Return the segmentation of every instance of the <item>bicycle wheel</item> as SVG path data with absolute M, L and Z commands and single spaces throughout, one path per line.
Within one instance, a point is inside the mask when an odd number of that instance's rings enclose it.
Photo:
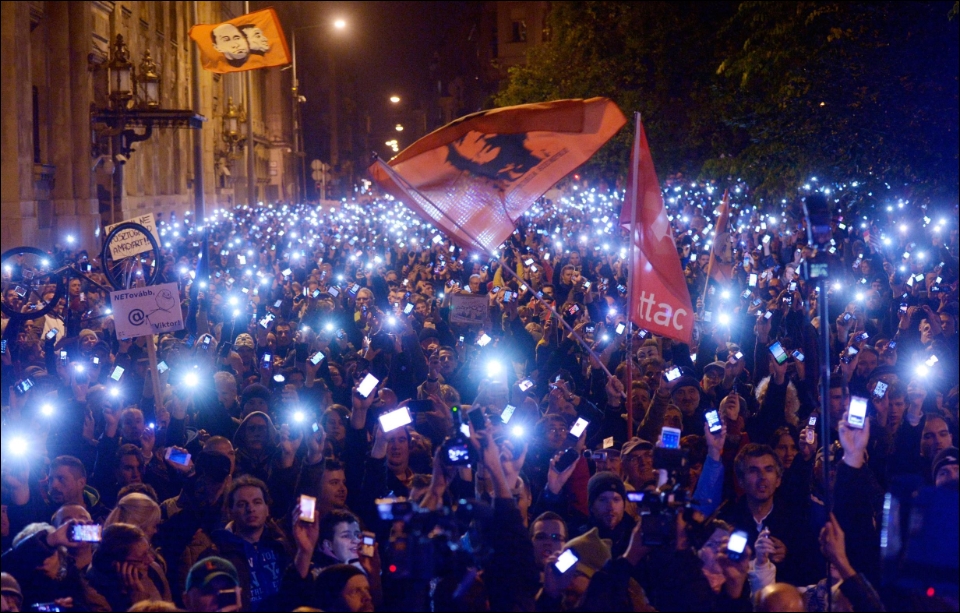
M 151 232 L 141 225 L 131 222 L 124 222 L 113 228 L 104 240 L 101 256 L 101 265 L 108 280 L 115 289 L 128 289 L 139 284 L 141 278 L 146 285 L 154 285 L 159 277 L 162 265 L 162 258 L 159 245 Z
M 50 312 L 58 303 L 65 293 L 64 276 L 53 272 L 52 259 L 50 255 L 37 248 L 23 246 L 13 248 L 0 255 L 0 270 L 2 270 L 2 299 L 0 299 L 0 308 L 8 317 L 20 319 L 37 319 Z M 46 294 L 49 300 L 43 299 Z M 8 294 L 16 293 L 16 297 Z

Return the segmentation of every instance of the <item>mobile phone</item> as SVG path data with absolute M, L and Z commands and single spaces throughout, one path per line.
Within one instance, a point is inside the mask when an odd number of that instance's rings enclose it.
M 583 283 L 583 288 L 586 290 L 590 290 L 591 286 L 592 288 L 592 284 L 590 281 L 586 280 Z
M 299 520 L 308 523 L 312 523 L 315 521 L 316 501 L 316 497 L 305 495 L 301 495 L 299 501 L 300 511 Z
M 729 357 L 732 363 L 736 363 L 743 359 L 743 353 L 739 351 L 736 352 L 736 353 Z
M 7 347 L 7 341 L 8 340 L 4 339 L 0 342 L 0 353 L 6 353 Z
M 782 365 L 788 358 L 788 357 L 781 344 L 778 340 L 769 346 L 769 350 L 774 357 L 778 364 L 778 365 Z
M 745 299 L 749 298 L 752 294 L 752 290 L 748 289 L 747 289 L 743 291 L 741 295 L 741 299 Z
M 573 304 L 567 308 L 566 313 L 569 316 L 573 316 L 577 314 L 580 310 L 580 308 L 578 304 Z
M 110 375 L 110 378 L 115 381 L 119 381 L 124 373 L 124 368 L 120 366 L 116 366 Z
M 272 367 L 272 360 L 273 356 L 269 353 L 264 353 L 262 359 L 262 368 L 268 369 Z
M 379 379 L 368 373 L 358 386 L 357 390 L 360 395 L 365 398 L 369 397 L 370 394 L 375 388 L 379 382 Z
M 847 419 L 847 422 L 850 427 L 858 429 L 863 429 L 866 420 L 867 406 L 867 399 L 857 396 L 852 396 L 850 402 Z
M 203 340 L 200 345 L 200 349 L 203 351 L 207 351 L 210 347 L 212 342 L 212 336 L 208 334 L 203 335 Z
M 408 401 L 407 406 L 410 412 L 415 413 L 419 413 L 428 412 L 433 409 L 433 405 L 432 401 L 427 399 L 428 400 L 412 400 Z
M 804 354 L 798 350 L 794 350 L 791 355 L 795 358 L 794 359 L 800 362 L 804 362 L 805 358 Z
M 627 292 L 627 288 L 623 285 L 618 283 L 617 288 L 620 293 L 621 294 L 625 295 Z
M 721 431 L 722 425 L 718 410 L 714 409 L 706 412 L 705 415 L 709 431 L 714 434 Z
M 748 283 L 749 287 L 756 287 L 756 286 L 758 282 L 758 275 L 755 273 L 750 273 Z
M 747 533 L 742 530 L 736 530 L 729 537 L 727 548 L 727 557 L 733 561 L 738 561 L 742 559 L 745 554 L 748 537 Z
M 490 343 L 490 341 L 493 339 L 485 333 L 481 335 L 482 336 L 478 339 L 477 344 L 482 347 L 483 347 Z
M 571 428 L 569 432 L 570 435 L 576 438 L 579 438 L 589 425 L 589 421 L 580 416 Z
M 525 392 L 534 386 L 534 382 L 528 378 L 523 380 L 518 383 L 518 385 L 521 391 Z
M 336 298 L 340 295 L 340 290 L 335 286 L 330 286 L 327 291 L 332 297 Z
M 400 427 L 411 423 L 412 419 L 409 411 L 407 407 L 402 407 L 393 411 L 380 415 L 379 420 L 384 433 L 387 433 Z
M 275 317 L 272 313 L 268 313 L 264 318 L 260 320 L 259 325 L 265 329 L 269 329 L 269 325 L 274 321 Z
M 896 341 L 890 341 L 888 344 L 887 349 L 890 350 L 895 350 L 897 345 Z
M 322 352 L 318 351 L 310 358 L 310 362 L 314 365 L 318 365 L 325 357 L 325 356 Z
M 617 324 L 617 325 L 615 330 L 618 335 L 622 335 L 624 333 L 626 326 L 622 323 Z
M 474 409 L 467 413 L 467 416 L 475 432 L 486 430 L 486 419 L 481 409 Z
M 627 501 L 635 503 L 639 503 L 643 502 L 644 492 L 640 491 L 627 491 Z M 596 457 L 596 452 L 593 456 Z
M 791 292 L 795 292 L 797 289 L 797 283 L 795 282 L 791 282 L 789 286 L 789 291 Z
M 282 300 L 276 300 L 274 304 L 274 308 L 280 308 L 282 304 Z
M 373 557 L 375 552 L 375 542 L 376 536 L 373 532 L 365 531 L 362 534 L 362 542 L 359 554 L 364 557 Z
M 679 367 L 675 366 L 666 372 L 666 377 L 668 382 L 671 382 L 679 378 L 682 374 Z
M 284 277 L 289 276 L 292 274 L 292 270 L 289 268 L 287 268 L 282 271 L 282 274 Z
M 55 338 L 59 332 L 59 330 L 55 328 L 52 328 L 45 336 L 45 340 L 51 340 Z
M 240 590 L 239 586 L 234 588 L 228 588 L 217 591 L 217 610 L 224 610 L 228 608 L 234 608 L 238 611 L 242 605 L 240 595 Z
M 580 456 L 580 455 L 575 448 L 567 448 L 555 462 L 554 468 L 556 472 L 561 473 L 572 465 Z
M 559 574 L 563 574 L 576 565 L 579 559 L 573 551 L 572 549 L 565 549 L 560 555 L 554 564 L 554 568 Z
M 34 381 L 30 378 L 25 378 L 16 384 L 14 389 L 17 394 L 23 396 L 28 391 L 35 385 Z
M 851 363 L 853 359 L 859 352 L 855 347 L 851 346 L 847 348 L 845 355 L 841 356 L 841 362 L 847 364 Z
M 873 391 L 873 394 L 876 398 L 881 399 L 883 398 L 886 392 L 888 387 L 887 383 L 878 380 Z
M 504 409 L 500 416 L 501 419 L 504 424 L 508 424 L 516 409 L 514 405 L 507 404 Z
M 845 312 L 842 317 L 842 321 L 845 323 L 849 322 L 852 317 L 853 316 L 849 313 Z
M 169 367 L 165 361 L 160 361 L 157 365 L 157 369 L 159 374 L 163 374 L 169 370 Z
M 172 447 L 168 447 L 165 454 L 165 459 L 169 460 L 174 463 L 183 466 L 188 466 L 191 458 L 191 454 L 187 452 L 177 450 Z
M 102 526 L 98 524 L 87 524 L 83 525 L 77 524 L 72 526 L 68 537 L 71 542 L 87 542 L 96 543 L 101 542 Z
M 774 312 L 767 310 L 764 315 L 764 319 L 769 320 L 772 318 Z
M 752 302 L 751 300 L 751 305 L 754 307 L 758 306 L 761 304 L 762 300 L 758 298 L 755 298 Z
M 94 356 L 92 360 L 92 363 L 95 365 L 99 365 L 100 363 L 100 359 L 98 356 Z
M 29 610 L 45 613 L 50 612 L 59 612 L 63 609 L 55 602 L 47 602 L 45 603 L 36 603 L 30 606 Z
M 319 289 L 315 289 L 311 294 L 312 299 L 316 299 L 320 297 L 321 292 Z
M 663 426 L 661 433 L 661 441 L 664 448 L 669 449 L 680 449 L 680 439 L 681 433 L 680 429 L 671 427 Z
M 61 350 L 60 353 L 60 364 L 65 367 L 67 363 L 67 358 L 68 354 L 66 350 Z
M 858 343 L 866 340 L 869 338 L 869 334 L 866 332 L 862 332 L 855 337 L 853 342 Z

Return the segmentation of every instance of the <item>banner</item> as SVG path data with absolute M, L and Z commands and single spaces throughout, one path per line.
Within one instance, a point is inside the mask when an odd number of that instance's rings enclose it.
M 721 208 L 714 231 L 714 235 L 708 268 L 709 277 L 722 284 L 730 283 L 735 265 L 734 258 L 734 248 L 736 240 L 733 234 L 728 231 L 730 210 L 729 191 L 725 190 L 722 201 Z
M 290 64 L 291 56 L 283 32 L 276 14 L 272 7 L 241 16 L 219 24 L 197 24 L 190 28 L 189 36 L 197 43 L 203 68 L 212 72 L 226 73 L 243 71 Z
M 111 257 L 116 260 L 150 251 L 154 249 L 142 232 L 132 229 L 128 229 L 119 233 L 110 243 Z M 152 213 L 140 216 L 119 223 L 137 223 L 142 226 L 151 233 L 159 246 L 161 242 L 156 227 L 154 217 Z M 106 225 L 104 236 L 108 235 L 118 224 Z
M 460 293 L 451 296 L 451 308 L 449 322 L 454 323 L 470 324 L 477 325 L 482 324 L 488 321 L 489 307 L 489 296 Z
M 656 334 L 666 336 L 689 344 L 692 340 L 694 314 L 685 278 L 663 202 L 661 190 L 641 121 L 637 114 L 635 138 L 631 160 L 628 194 L 621 216 L 621 222 L 626 219 L 626 227 L 630 226 L 631 217 L 635 217 L 637 223 L 629 232 L 634 243 L 633 258 L 630 267 L 630 318 L 635 324 Z
M 585 100 L 564 100 L 502 108 L 473 114 L 457 120 L 420 139 L 386 164 L 379 160 L 369 169 L 375 181 L 422 217 L 436 225 L 461 246 L 493 251 L 514 231 L 516 221 L 536 200 L 561 179 L 585 162 L 625 124 L 626 120 L 615 103 L 604 97 Z
M 184 325 L 179 296 L 179 288 L 176 282 L 115 291 L 110 294 L 111 306 L 113 311 L 117 337 L 121 339 L 126 339 L 153 334 L 172 332 L 183 329 Z

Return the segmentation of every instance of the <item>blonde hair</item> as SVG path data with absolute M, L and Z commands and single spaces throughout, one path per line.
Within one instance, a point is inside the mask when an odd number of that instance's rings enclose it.
M 132 493 L 125 496 L 118 501 L 116 506 L 110 513 L 104 523 L 104 527 L 119 523 L 132 524 L 145 531 L 150 526 L 156 527 L 161 521 L 161 511 L 159 505 L 148 496 L 140 493 Z

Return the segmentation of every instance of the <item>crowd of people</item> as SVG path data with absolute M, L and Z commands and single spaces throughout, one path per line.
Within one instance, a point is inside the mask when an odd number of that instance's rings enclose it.
M 571 179 L 533 207 L 494 255 L 462 248 L 388 196 L 366 193 L 335 206 L 277 204 L 217 211 L 207 219 L 159 219 L 161 282 L 179 282 L 185 329 L 152 337 L 118 338 L 107 294 L 79 278 L 70 279 L 62 304 L 40 319 L 3 318 L 2 610 L 127 611 L 427 610 L 620 611 L 792 611 L 957 610 L 958 239 L 956 206 L 919 222 L 902 204 L 868 220 L 843 209 L 833 221 L 831 277 L 825 297 L 800 272 L 811 253 L 798 200 L 758 210 L 738 185 L 727 231 L 715 236 L 720 187 L 671 180 L 664 195 L 698 322 L 691 346 L 627 324 L 628 252 L 617 222 L 622 191 Z M 3 271 L 6 306 L 24 313 L 50 295 L 22 295 L 6 282 L 20 273 L 15 262 Z M 99 263 L 82 251 L 57 245 L 52 260 L 90 263 L 96 279 Z M 710 280 L 710 253 L 715 241 L 731 273 Z M 829 371 L 822 365 L 821 338 L 829 330 Z M 828 380 L 829 398 L 820 402 L 821 376 Z M 818 300 L 827 300 L 828 321 L 820 319 Z

